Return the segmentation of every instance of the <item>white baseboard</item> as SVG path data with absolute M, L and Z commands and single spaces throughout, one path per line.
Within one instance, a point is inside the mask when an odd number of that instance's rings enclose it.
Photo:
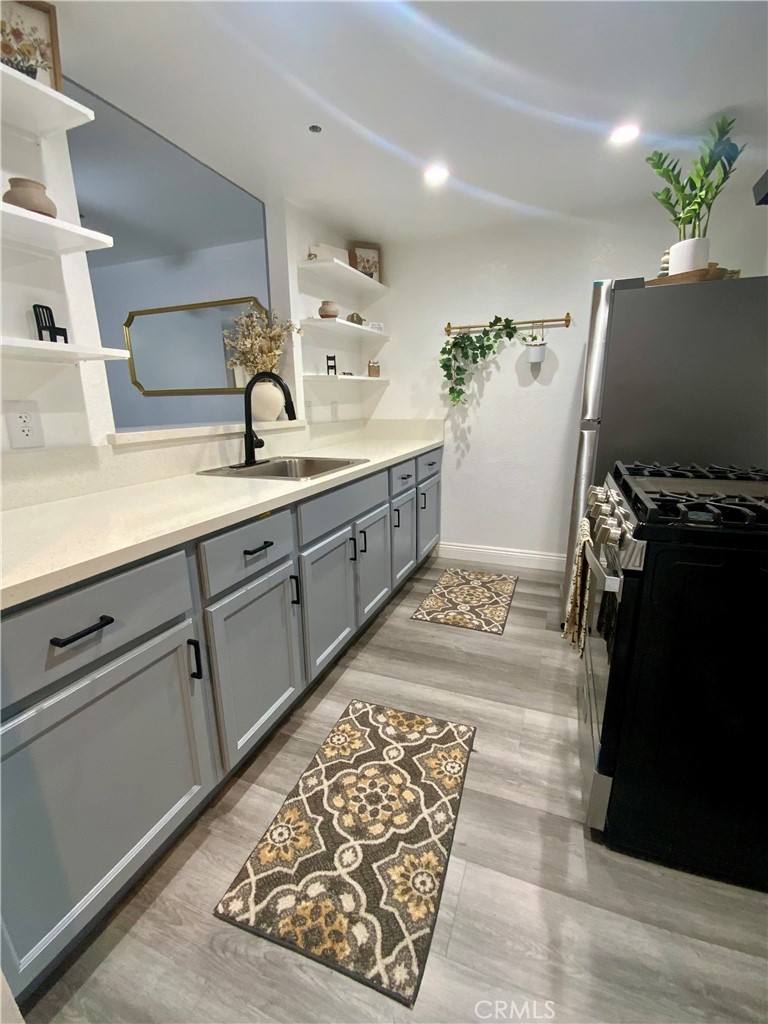
M 565 568 L 566 556 L 563 554 L 514 549 L 440 542 L 437 553 L 439 557 L 502 566 L 509 566 L 521 568 L 532 568 L 564 572 Z

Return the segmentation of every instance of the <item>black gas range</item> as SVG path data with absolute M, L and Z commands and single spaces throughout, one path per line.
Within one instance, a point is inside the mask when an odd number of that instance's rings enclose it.
M 768 472 L 763 468 L 618 462 L 602 487 L 591 487 L 586 512 L 591 524 L 589 633 L 585 651 L 585 677 L 580 695 L 581 747 L 588 825 L 602 832 L 609 847 L 753 887 L 768 888 L 763 782 L 765 776 L 764 723 L 768 714 L 768 659 L 764 637 L 768 628 Z

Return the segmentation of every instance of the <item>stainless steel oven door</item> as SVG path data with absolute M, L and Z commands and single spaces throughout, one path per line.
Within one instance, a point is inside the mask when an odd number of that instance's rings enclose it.
M 607 693 L 613 635 L 623 588 L 623 572 L 620 566 L 616 549 L 605 546 L 600 552 L 588 546 L 585 553 L 590 575 L 589 590 L 588 627 L 583 659 L 584 671 L 579 692 L 579 742 L 585 814 L 588 827 L 602 831 L 604 827 L 612 779 L 597 771 L 600 751 L 600 737 Z

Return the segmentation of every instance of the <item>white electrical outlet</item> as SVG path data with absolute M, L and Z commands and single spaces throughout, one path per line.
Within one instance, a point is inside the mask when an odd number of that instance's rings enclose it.
M 3 412 L 5 417 L 11 449 L 44 447 L 44 441 L 41 422 L 37 404 L 32 401 L 22 401 L 7 401 L 3 403 Z

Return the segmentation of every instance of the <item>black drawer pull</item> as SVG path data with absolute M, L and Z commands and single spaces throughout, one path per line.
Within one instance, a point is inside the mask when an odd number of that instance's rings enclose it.
M 366 553 L 368 549 L 367 548 L 367 531 L 363 530 L 360 530 L 360 534 L 362 538 L 363 545 L 360 549 L 360 553 Z
M 422 493 L 421 498 L 422 496 L 423 502 L 421 508 L 422 510 L 426 510 L 427 506 L 427 497 L 426 493 Z
M 270 541 L 266 541 L 256 548 L 252 549 L 245 549 L 243 552 L 244 556 L 252 556 L 260 553 L 268 549 L 269 547 L 274 546 L 274 542 Z
M 436 461 L 432 461 L 427 463 L 428 469 L 437 465 L 437 463 Z
M 101 630 L 107 626 L 114 623 L 114 618 L 108 615 L 101 615 L 98 621 L 94 624 L 68 637 L 63 638 L 57 637 L 51 638 L 49 642 L 53 646 L 57 648 L 65 648 L 73 643 Z
M 394 524 L 394 528 L 399 528 L 401 524 L 400 523 L 400 510 L 401 509 L 397 508 L 393 510 L 397 518 Z
M 350 537 L 350 540 L 353 546 L 354 553 L 349 560 L 353 561 L 357 561 L 357 543 L 355 537 Z
M 291 581 L 295 583 L 296 590 L 295 591 L 296 596 L 291 601 L 292 605 L 301 605 L 299 583 L 299 579 L 298 575 L 291 574 L 289 578 Z
M 414 475 L 409 473 L 410 474 L 401 475 L 400 479 L 403 480 L 407 480 L 409 479 Z
M 195 659 L 195 671 L 190 674 L 191 678 L 198 680 L 202 679 L 203 675 L 200 642 L 196 639 L 187 639 L 187 644 L 193 648 Z

